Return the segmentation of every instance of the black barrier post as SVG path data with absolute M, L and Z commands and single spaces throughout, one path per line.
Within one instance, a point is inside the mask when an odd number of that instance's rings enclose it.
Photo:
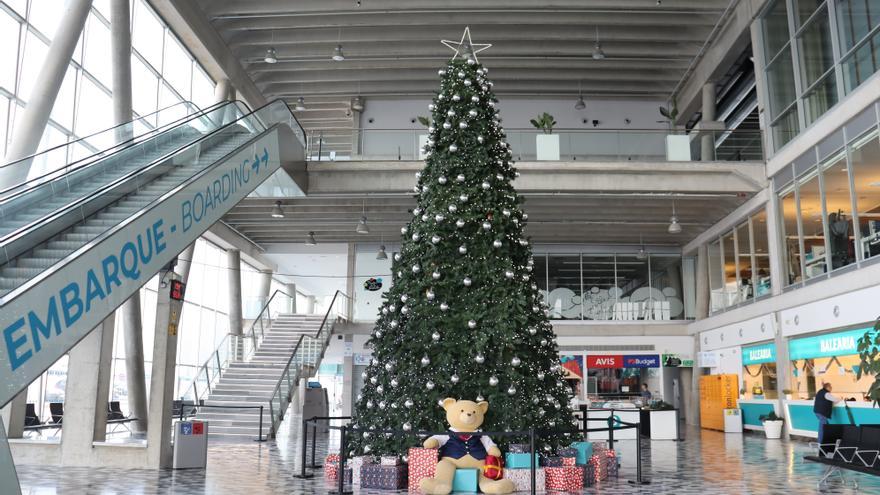
M 259 427 L 258 438 L 254 441 L 262 442 L 267 441 L 268 436 L 265 440 L 262 435 L 263 427 L 263 418 L 264 406 L 261 405 L 259 408 L 260 409 L 259 414 L 260 414 L 259 419 Z
M 641 436 L 640 434 L 636 436 L 637 442 L 636 449 L 637 463 L 636 462 L 637 471 L 636 482 L 630 481 L 631 484 L 643 485 L 650 484 L 650 480 L 643 480 L 642 475 L 642 445 Z M 641 432 L 640 431 L 640 421 L 637 425 L 637 431 Z
M 308 438 L 308 420 L 303 418 L 302 427 L 302 435 L 303 437 L 301 449 L 302 450 L 301 459 L 301 473 L 298 475 L 294 475 L 294 477 L 304 479 L 312 478 L 314 474 L 306 473 L 307 456 Z
M 317 465 L 315 461 L 316 455 L 317 426 L 317 419 L 313 418 L 312 427 L 312 432 L 311 455 L 311 461 L 310 468 L 315 469 L 322 467 L 322 465 Z
M 530 458 L 529 462 L 530 466 L 531 486 L 531 494 L 534 495 L 536 492 L 536 473 L 535 458 L 536 454 L 535 437 L 535 431 L 533 427 L 529 429 L 529 439 L 530 447 L 529 452 Z
M 340 428 L 340 445 L 339 462 L 337 476 L 337 489 L 336 493 L 340 495 L 348 494 L 352 491 L 345 491 L 345 471 L 344 467 L 346 462 L 347 454 L 347 426 L 343 424 Z
M 614 451 L 614 426 L 613 428 L 614 420 L 614 412 L 612 409 L 608 418 L 608 435 L 609 449 Z

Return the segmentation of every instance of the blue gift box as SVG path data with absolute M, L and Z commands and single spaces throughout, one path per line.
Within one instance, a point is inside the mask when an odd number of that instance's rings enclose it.
M 457 468 L 453 479 L 452 488 L 452 492 L 471 492 L 475 493 L 478 492 L 478 469 L 472 468 Z
M 531 468 L 531 464 L 530 460 L 534 459 L 534 465 L 538 467 L 538 454 L 520 453 L 514 453 L 508 452 L 505 456 L 505 467 L 513 469 L 527 469 Z
M 592 455 L 593 451 L 593 447 L 591 442 L 585 442 L 579 441 L 571 444 L 571 448 L 576 449 L 576 465 L 587 465 L 589 460 Z

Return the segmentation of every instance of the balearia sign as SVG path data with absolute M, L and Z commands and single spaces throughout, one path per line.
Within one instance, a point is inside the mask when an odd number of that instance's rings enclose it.
M 794 360 L 858 354 L 858 341 L 869 328 L 859 329 L 791 340 L 789 349 L 790 359 Z
M 742 357 L 743 365 L 749 365 L 776 362 L 776 351 L 775 344 L 771 343 L 759 345 L 746 347 L 742 348 Z

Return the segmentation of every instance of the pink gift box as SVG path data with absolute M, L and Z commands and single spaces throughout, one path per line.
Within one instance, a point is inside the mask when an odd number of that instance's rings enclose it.
M 531 488 L 531 469 L 512 469 L 504 468 L 504 478 L 509 479 L 514 483 L 516 491 L 523 491 L 530 492 Z M 536 491 L 540 492 L 545 490 L 545 473 L 544 468 L 536 468 L 535 472 L 536 486 Z
M 437 463 L 439 459 L 438 449 L 410 448 L 408 452 L 408 463 L 409 467 L 408 476 L 408 484 L 409 490 L 418 490 L 421 479 L 434 477 Z
M 583 468 L 579 466 L 562 466 L 560 467 L 550 467 L 544 468 L 545 472 L 545 485 L 547 490 L 570 491 L 581 491 L 583 488 Z

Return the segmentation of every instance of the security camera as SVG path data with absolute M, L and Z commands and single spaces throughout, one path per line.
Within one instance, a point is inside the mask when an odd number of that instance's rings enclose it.
M 582 118 L 582 123 L 584 124 L 588 124 L 589 120 L 588 122 L 588 119 L 584 118 L 583 120 Z
M 374 124 L 374 118 L 369 118 L 368 121 L 368 123 L 372 124 L 373 122 Z
M 625 118 L 624 121 L 625 124 L 628 125 L 632 122 L 631 121 L 629 118 Z
M 412 124 L 416 123 L 416 119 L 415 118 L 411 118 L 411 123 L 414 123 Z
M 592 123 L 593 127 L 597 127 L 599 125 L 599 121 L 597 120 L 592 120 Z

